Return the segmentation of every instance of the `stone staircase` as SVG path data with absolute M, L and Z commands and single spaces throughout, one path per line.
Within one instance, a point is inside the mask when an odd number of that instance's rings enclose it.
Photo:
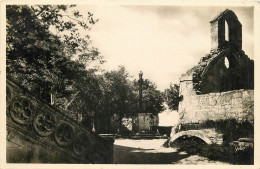
M 68 116 L 61 110 L 49 104 L 14 82 L 10 80 L 7 80 L 6 87 L 7 94 L 6 99 L 6 120 L 7 134 L 6 141 L 6 161 L 9 163 L 98 163 L 100 164 L 113 163 L 113 144 L 114 140 L 111 138 L 103 138 L 90 131 L 73 119 Z

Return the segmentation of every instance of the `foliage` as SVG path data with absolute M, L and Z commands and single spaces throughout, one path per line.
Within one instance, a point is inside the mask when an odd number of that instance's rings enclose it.
M 170 84 L 170 87 L 167 89 L 165 89 L 164 94 L 164 99 L 167 104 L 169 108 L 169 109 L 174 110 L 178 110 L 178 107 L 179 103 L 182 99 L 181 95 L 180 97 L 179 94 L 179 90 L 180 86 L 176 84 Z
M 88 32 L 97 21 L 90 12 L 86 19 L 76 10 L 74 5 L 69 6 L 61 5 L 35 5 L 31 6 L 21 5 L 9 5 L 6 7 L 7 17 L 7 59 L 7 76 L 20 84 L 43 99 L 63 109 L 66 109 L 76 115 L 81 114 L 88 120 L 86 126 L 91 127 L 91 118 L 94 112 L 100 111 L 100 99 L 103 95 L 100 85 L 100 79 L 95 75 L 96 69 L 89 68 L 89 64 L 96 61 L 103 63 L 103 60 L 97 49 L 92 46 Z M 82 36 L 83 32 L 87 36 Z M 83 120 L 84 124 L 87 121 Z
M 184 138 L 186 137 L 183 137 L 179 138 L 172 143 L 171 144 L 172 147 L 176 147 L 180 150 L 178 151 L 185 151 L 189 154 L 197 154 L 202 151 L 203 147 L 205 147 L 206 143 L 202 140 L 196 137 L 192 137 Z
M 212 120 L 208 120 L 202 123 L 195 123 L 187 124 L 183 124 L 181 130 L 195 130 L 209 128 L 214 128 L 219 132 L 223 134 L 223 138 L 224 144 L 228 144 L 233 141 L 237 140 L 238 138 L 249 137 L 254 137 L 254 128 L 253 124 L 247 121 L 238 121 L 235 119 L 228 119 L 224 120 L 218 120 L 214 121 Z
M 199 139 L 189 138 L 180 138 L 170 144 L 170 139 L 165 142 L 164 145 L 166 147 L 170 146 L 173 147 L 178 147 L 181 151 L 185 151 L 190 154 L 197 154 L 206 157 L 210 160 L 216 160 L 223 161 L 235 164 L 253 164 L 254 151 L 252 147 L 246 147 L 240 151 L 236 151 L 234 147 L 230 143 L 239 139 L 240 138 L 254 137 L 254 128 L 253 124 L 247 121 L 242 121 L 240 122 L 235 119 L 228 119 L 224 120 L 219 120 L 215 121 L 211 120 L 208 120 L 201 124 L 193 124 L 184 126 L 185 130 L 197 129 L 210 128 L 215 128 L 219 132 L 223 134 L 223 141 L 224 141 L 222 145 L 213 144 L 209 145 L 203 144 Z
M 78 27 L 80 27 L 85 30 L 89 29 L 95 22 L 91 13 L 87 20 L 77 11 L 72 11 L 72 14 L 67 14 L 68 10 L 73 8 L 75 6 L 54 5 L 56 6 L 48 5 L 23 6 L 21 5 L 9 5 L 6 7 L 7 17 L 7 49 L 7 76 L 11 77 L 17 81 L 26 88 L 35 93 L 44 99 L 50 102 L 50 93 L 54 94 L 58 98 L 68 97 L 77 90 L 74 84 L 83 76 L 91 74 L 91 71 L 86 71 L 85 66 L 91 61 L 96 59 L 102 61 L 98 51 L 94 48 L 90 46 L 91 41 L 85 37 L 80 37 Z M 56 35 L 49 30 L 53 29 L 57 31 Z M 77 56 L 76 62 L 70 59 Z M 70 35 L 66 34 L 66 30 L 70 32 Z M 66 22 L 64 17 L 68 17 Z
M 125 115 L 131 113 L 132 115 L 136 109 L 136 96 L 133 91 L 133 87 L 131 82 L 129 79 L 129 75 L 128 73 L 122 65 L 118 70 L 115 71 L 105 72 L 104 77 L 106 91 L 105 89 L 104 94 L 104 99 L 103 104 L 106 114 L 111 117 L 113 114 L 117 114 L 119 116 L 118 120 L 119 126 L 122 126 L 122 120 Z
M 209 145 L 206 145 L 199 154 L 200 155 L 208 158 L 211 160 L 216 160 L 228 162 L 234 164 L 244 165 L 247 164 L 254 164 L 254 152 L 253 148 L 246 148 L 241 151 L 236 151 L 233 146 L 227 145 L 222 145 L 213 144 Z
M 128 114 L 135 113 L 136 109 L 137 97 L 134 91 L 132 82 L 129 79 L 129 75 L 127 71 L 126 72 L 125 67 L 121 66 L 117 71 L 113 71 L 107 72 L 104 75 L 107 85 L 108 89 L 106 93 L 107 100 L 110 100 L 110 104 L 109 109 L 110 107 L 111 111 L 117 114 L 128 113 Z
M 128 117 L 139 113 L 138 105 L 139 89 L 139 85 L 136 79 L 132 80 L 129 74 L 123 66 L 119 66 L 118 70 L 113 70 L 105 73 L 102 77 L 103 93 L 102 106 L 102 110 L 99 115 L 103 117 L 105 116 L 109 119 L 112 117 L 119 117 L 113 120 L 118 120 L 112 124 L 111 129 L 118 124 L 120 132 L 122 128 L 122 120 L 124 117 Z M 143 107 L 144 113 L 148 112 L 149 113 L 157 114 L 163 110 L 163 99 L 162 95 L 160 91 L 156 89 L 156 85 L 149 80 L 145 78 L 143 85 Z M 102 119 L 105 120 L 107 119 Z
M 253 137 L 254 135 L 254 128 L 253 124 L 247 121 L 239 122 L 235 119 L 225 119 L 227 120 L 222 120 L 214 121 L 210 120 L 206 121 L 203 125 L 203 128 L 217 128 L 215 129 L 222 133 L 223 133 L 223 138 L 224 144 L 228 144 L 233 141 L 237 140 L 238 138 L 247 137 Z
M 60 54 L 70 58 L 77 53 L 80 61 L 86 63 L 91 60 L 99 58 L 97 49 L 90 46 L 91 42 L 88 35 L 84 36 L 85 37 L 80 36 L 79 30 L 90 30 L 91 26 L 98 21 L 93 18 L 93 14 L 89 13 L 87 18 L 84 18 L 77 10 L 73 10 L 74 5 L 69 6 L 61 5 L 39 5 L 29 6 L 7 5 L 7 52 L 17 49 L 15 45 L 22 44 L 25 50 L 33 49 L 34 47 L 38 47 L 41 49 L 49 50 L 53 53 L 52 45 L 55 45 L 55 49 L 59 51 L 55 54 Z M 50 32 L 50 30 L 56 31 L 56 34 Z
M 236 150 L 231 146 L 229 144 L 225 145 L 211 144 L 209 145 L 204 142 L 198 138 L 192 137 L 188 138 L 180 138 L 175 141 L 176 142 L 170 143 L 170 139 L 169 139 L 165 142 L 163 146 L 166 147 L 171 147 L 178 148 L 178 151 L 184 151 L 188 153 L 189 154 L 196 154 L 207 158 L 210 160 L 215 160 L 222 161 L 234 164 L 253 164 L 254 155 L 254 151 L 253 148 L 246 148 L 241 151 L 236 152 Z
M 118 121 L 120 125 L 122 122 L 122 118 L 130 114 L 138 113 L 138 85 L 136 85 L 136 80 L 130 80 L 130 76 L 124 67 L 121 66 L 118 70 L 109 71 L 102 74 L 97 74 L 98 68 L 91 68 L 89 64 L 99 62 L 101 65 L 104 61 L 97 48 L 92 46 L 89 34 L 89 30 L 98 20 L 94 19 L 93 14 L 88 13 L 87 19 L 76 10 L 74 5 L 69 6 L 63 5 L 9 5 L 6 7 L 7 17 L 7 37 L 6 41 L 7 45 L 7 56 L 6 60 L 7 77 L 12 79 L 19 83 L 33 93 L 58 107 L 74 114 L 82 114 L 84 118 L 83 123 L 90 128 L 92 127 L 92 119 L 104 119 L 104 125 L 111 125 L 111 117 L 115 114 L 119 116 Z M 144 102 L 145 112 L 159 113 L 163 109 L 162 102 L 162 94 L 156 89 L 156 85 L 149 80 L 145 80 L 144 87 Z M 83 32 L 87 36 L 82 36 Z
M 143 113 L 152 113 L 155 115 L 156 115 L 160 112 L 164 110 L 163 101 L 163 93 L 160 92 L 157 88 L 156 84 L 152 82 L 148 79 L 144 79 L 143 82 L 143 90 L 142 105 Z M 137 80 L 134 80 L 134 84 L 136 93 L 137 94 L 139 90 L 139 84 Z
M 240 120 L 244 121 L 248 121 L 252 123 L 254 123 L 254 102 L 250 101 L 247 101 L 243 103 L 243 109 L 244 109 L 243 113 L 247 115 L 245 117 Z

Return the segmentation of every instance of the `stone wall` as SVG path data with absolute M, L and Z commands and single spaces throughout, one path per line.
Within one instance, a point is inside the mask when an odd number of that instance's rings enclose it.
M 213 50 L 208 54 L 201 58 L 198 64 L 181 76 L 180 81 L 181 83 L 187 81 L 192 81 L 193 88 L 187 90 L 194 90 L 198 94 L 203 94 L 228 91 L 242 89 L 254 89 L 254 61 L 249 59 L 249 57 L 245 54 L 243 50 L 235 51 L 232 49 L 226 49 L 222 50 Z
M 6 110 L 7 117 L 6 121 L 7 129 L 7 145 L 6 150 L 7 152 L 6 157 L 8 163 L 113 163 L 113 139 L 105 139 L 100 137 L 93 133 L 58 109 L 52 106 L 13 82 L 7 80 L 7 105 Z
M 179 108 L 180 119 L 181 123 L 200 123 L 207 120 L 214 120 L 214 121 L 222 119 L 231 119 L 233 118 L 239 121 L 243 121 L 247 120 L 253 123 L 254 117 L 254 90 L 235 90 L 231 91 L 219 93 L 213 93 L 201 95 L 196 95 L 194 91 L 190 93 L 188 90 L 189 95 L 186 95 L 180 103 Z M 192 85 L 187 82 L 183 82 L 182 87 L 187 87 L 187 90 L 191 89 Z

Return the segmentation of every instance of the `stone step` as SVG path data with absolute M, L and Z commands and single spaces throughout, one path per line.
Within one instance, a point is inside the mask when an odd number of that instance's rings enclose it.
M 149 136 L 145 135 L 147 136 L 141 136 L 143 135 L 139 136 L 133 135 L 135 136 L 130 136 L 131 139 L 166 139 L 169 137 L 167 136 L 162 136 L 164 135 L 156 136 L 151 136 L 153 135 Z
M 153 134 L 143 134 L 137 133 L 139 134 L 132 135 L 128 135 L 112 134 L 100 134 L 98 135 L 104 138 L 108 137 L 116 139 L 114 138 L 122 138 L 137 139 L 167 139 L 168 137 L 167 135 Z

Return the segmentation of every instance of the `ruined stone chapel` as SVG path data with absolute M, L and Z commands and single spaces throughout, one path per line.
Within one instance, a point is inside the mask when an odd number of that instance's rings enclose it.
M 180 124 L 195 123 L 200 123 L 209 120 L 229 119 L 233 118 L 239 121 L 243 121 L 246 120 L 252 122 L 254 117 L 253 113 L 254 103 L 254 62 L 245 53 L 242 49 L 242 26 L 236 15 L 233 11 L 227 9 L 210 21 L 211 29 L 211 49 L 210 53 L 201 58 L 198 64 L 180 77 L 180 96 L 184 98 L 179 104 Z

